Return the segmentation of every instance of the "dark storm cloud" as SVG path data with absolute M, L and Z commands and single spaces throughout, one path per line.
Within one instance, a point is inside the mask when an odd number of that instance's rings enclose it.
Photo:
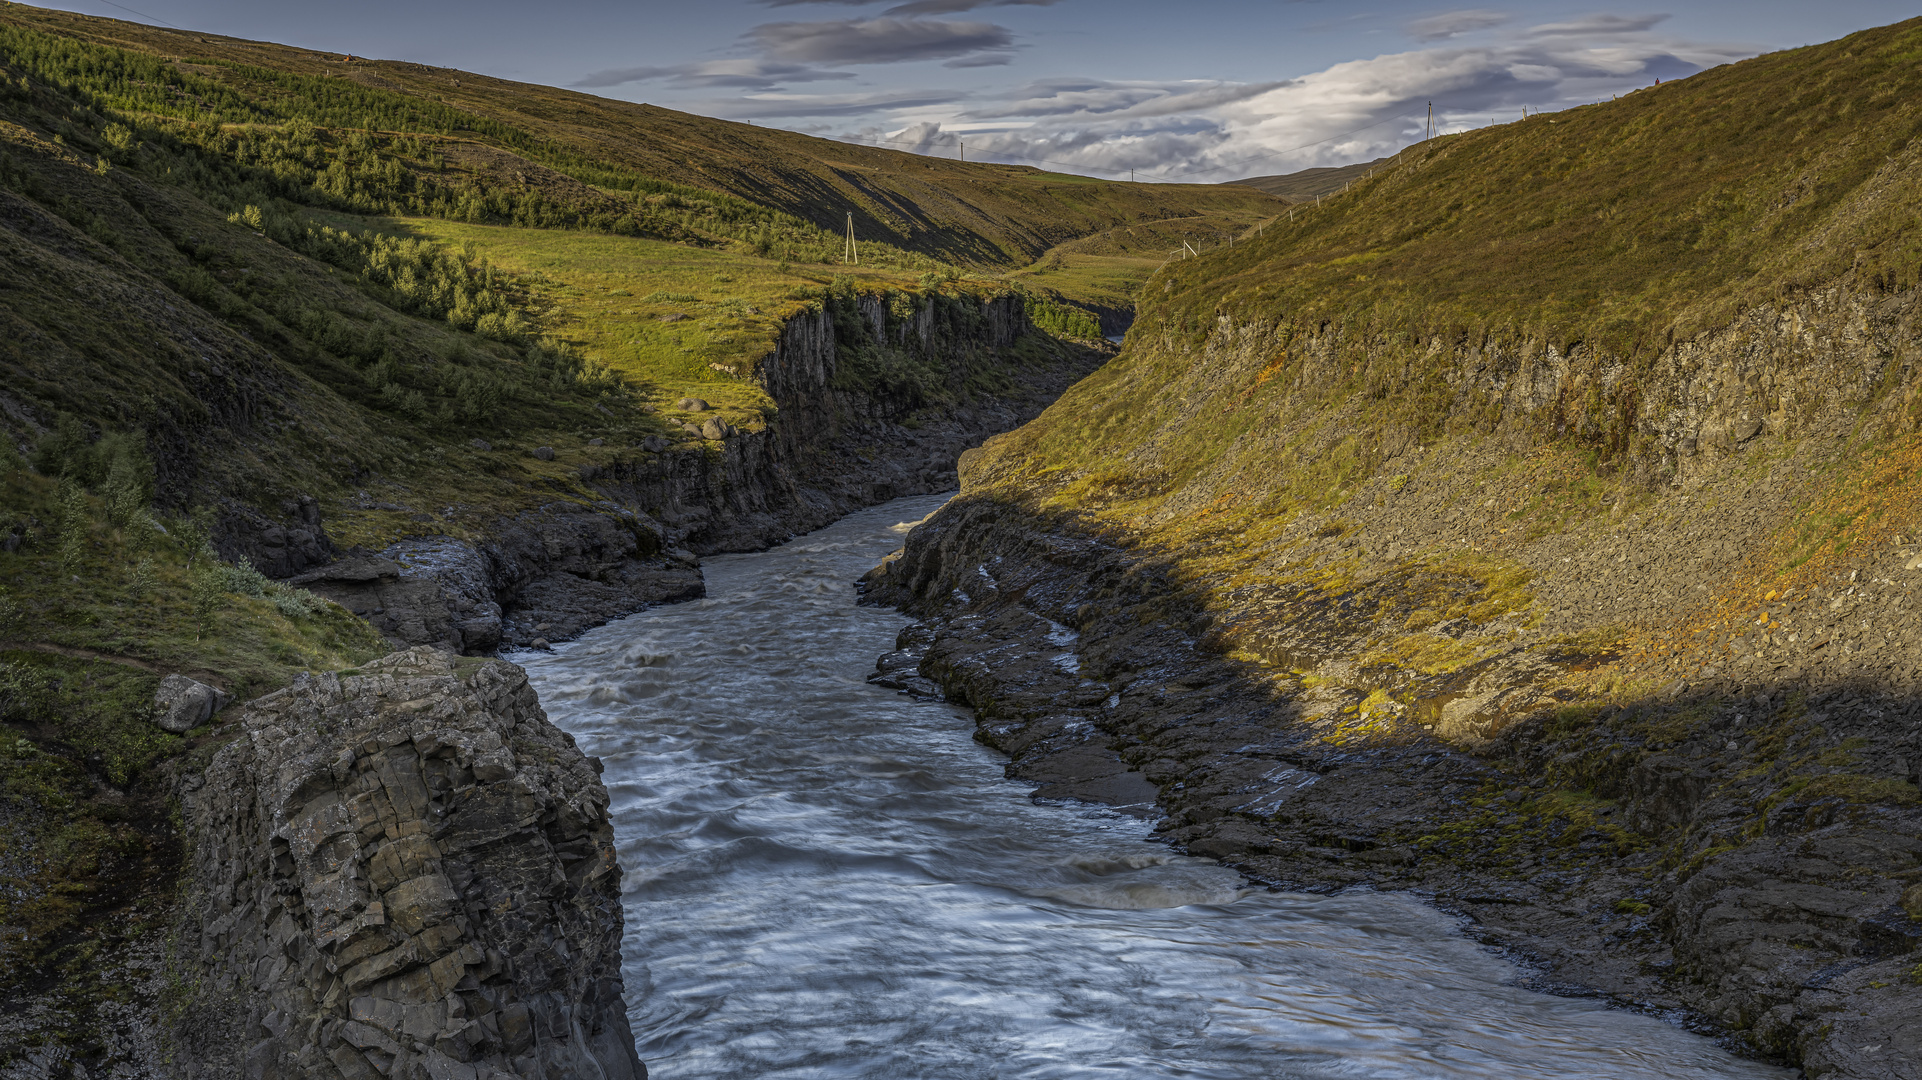
M 832 64 L 879 64 L 915 61 L 956 59 L 992 51 L 1005 51 L 1013 46 L 1013 35 L 1007 28 L 989 23 L 886 17 L 863 20 L 767 23 L 754 28 L 744 37 L 768 57 L 785 62 Z

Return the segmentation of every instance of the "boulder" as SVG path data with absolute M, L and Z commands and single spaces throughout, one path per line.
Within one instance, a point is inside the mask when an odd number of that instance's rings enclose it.
M 567 1077 L 645 1080 L 626 1016 L 621 970 L 620 874 L 599 766 L 545 718 L 521 668 L 505 662 L 460 663 L 437 648 L 419 647 L 365 665 L 358 674 L 303 676 L 288 688 L 249 702 L 237 719 L 238 735 L 178 791 L 191 864 L 184 890 L 177 962 L 185 977 L 172 1050 L 179 1075 L 283 1077 L 490 1077 L 501 1080 Z
M 181 674 L 171 674 L 162 680 L 155 699 L 157 711 L 154 721 L 162 729 L 175 734 L 183 734 L 205 723 L 231 700 L 230 694 Z
M 723 440 L 728 436 L 729 432 L 728 424 L 718 418 L 710 418 L 701 425 L 700 433 L 703 438 L 711 440 Z
M 544 461 L 552 461 L 555 457 L 555 452 L 551 447 L 547 446 L 536 447 L 531 454 L 538 459 Z
M 697 412 L 705 411 L 711 407 L 709 403 L 702 399 L 691 397 L 678 400 L 676 408 L 684 411 Z

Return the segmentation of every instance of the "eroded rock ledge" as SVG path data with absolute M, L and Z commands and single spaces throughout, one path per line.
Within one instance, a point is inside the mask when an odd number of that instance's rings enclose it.
M 308 677 L 248 704 L 206 771 L 185 781 L 181 801 L 192 857 L 174 965 L 185 976 L 174 1034 L 180 1075 L 203 1077 L 485 1080 L 592 1077 L 645 1080 L 626 1018 L 620 967 L 620 878 L 598 765 L 546 719 L 521 668 L 499 660 L 459 660 L 431 647 L 392 654 L 352 674 Z
M 918 693 L 940 692 L 976 710 L 977 740 L 1009 754 L 1008 776 L 1036 784 L 1035 797 L 1099 802 L 1157 814 L 1167 841 L 1281 887 L 1316 891 L 1362 886 L 1412 890 L 1475 920 L 1473 933 L 1530 961 L 1537 989 L 1605 996 L 1637 1008 L 1690 1015 L 1750 1055 L 1801 1064 L 1811 1076 L 1912 1080 L 1922 1074 L 1922 1015 L 1914 994 L 1922 957 L 1922 806 L 1863 802 L 1818 775 L 1771 772 L 1770 762 L 1820 753 L 1884 757 L 1913 736 L 1920 713 L 1912 693 L 1872 678 L 1877 653 L 1816 689 L 1757 670 L 1619 706 L 1579 724 L 1563 724 L 1553 702 L 1497 739 L 1468 744 L 1439 736 L 1433 715 L 1362 716 L 1369 690 L 1257 664 L 1210 647 L 1211 618 L 1175 583 L 1162 553 L 987 494 L 963 495 L 911 534 L 907 546 L 866 578 L 867 600 L 899 605 L 917 616 L 871 681 Z M 1894 573 L 1903 565 L 1892 552 L 1864 576 Z M 1358 653 L 1357 641 L 1335 641 L 1336 654 Z M 1455 690 L 1442 679 L 1428 691 L 1444 698 Z
M 434 643 L 471 656 L 559 641 L 646 607 L 703 596 L 700 556 L 760 550 L 892 498 L 953 489 L 958 456 L 985 438 L 1020 426 L 1112 354 L 1104 344 L 1058 340 L 1035 330 L 1018 295 L 979 301 L 923 298 L 904 316 L 878 296 L 862 296 L 851 324 L 819 310 L 790 319 L 775 349 L 742 372 L 779 407 L 764 429 L 749 432 L 722 425 L 622 448 L 596 449 L 593 462 L 577 465 L 580 483 L 594 499 L 562 498 L 486 523 L 477 539 L 459 539 L 428 527 L 379 551 L 335 551 L 311 499 L 286 505 L 286 527 L 229 508 L 220 544 L 225 555 L 242 556 L 365 617 L 397 647 Z M 940 371 L 939 405 L 914 380 L 928 371 Z

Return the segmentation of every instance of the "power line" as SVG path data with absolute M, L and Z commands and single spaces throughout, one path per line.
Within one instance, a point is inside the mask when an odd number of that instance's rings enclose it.
M 156 17 L 109 0 L 97 0 L 99 2 L 146 19 L 177 30 L 184 29 L 176 25 Z

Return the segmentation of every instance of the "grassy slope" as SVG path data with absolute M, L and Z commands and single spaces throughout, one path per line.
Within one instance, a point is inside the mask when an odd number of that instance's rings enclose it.
M 1167 319 L 1215 312 L 1303 321 L 1324 319 L 1420 334 L 1467 330 L 1543 334 L 1560 343 L 1590 341 L 1633 358 L 1659 351 L 1670 338 L 1725 324 L 1737 309 L 1848 275 L 1891 291 L 1914 287 L 1922 268 L 1912 142 L 1922 130 L 1922 23 L 1912 20 L 1833 42 L 1730 65 L 1609 102 L 1437 139 L 1412 147 L 1317 213 L 1299 212 L 1257 244 L 1206 263 L 1174 268 Z
M 1226 455 L 1262 411 L 1234 408 L 1219 416 L 1190 417 L 1191 402 L 1165 395 L 1168 382 L 1186 375 L 1220 317 L 1297 332 L 1341 329 L 1351 339 L 1416 350 L 1487 340 L 1534 340 L 1614 354 L 1638 369 L 1672 340 L 1723 324 L 1740 309 L 1836 281 L 1892 292 L 1914 288 L 1922 271 L 1922 165 L 1914 142 L 1922 124 L 1922 20 L 1726 67 L 1612 102 L 1442 139 L 1412 148 L 1325 208 L 1278 219 L 1253 241 L 1170 264 L 1150 282 L 1128 353 L 1074 392 L 1083 409 L 1058 408 L 1022 438 L 1036 467 L 1089 466 L 1153 443 L 1164 495 L 1199 477 L 1223 484 Z M 1369 386 L 1371 417 L 1440 433 L 1448 412 L 1420 358 L 1385 383 Z M 1263 378 L 1242 400 L 1281 401 L 1289 379 Z M 1274 461 L 1255 460 L 1246 479 L 1272 488 Z M 1333 385 L 1310 390 L 1329 404 L 1364 387 Z M 1312 477 L 1298 485 L 1312 503 L 1331 496 Z
M 1336 167 L 1314 168 L 1286 174 L 1251 177 L 1227 182 L 1231 184 L 1254 188 L 1293 203 L 1299 203 L 1341 191 L 1343 187 L 1366 176 L 1388 159 L 1378 159 L 1374 161 Z
M 207 748 L 207 734 L 167 736 L 147 721 L 159 675 L 185 670 L 245 697 L 281 685 L 299 671 L 347 668 L 385 649 L 366 625 L 331 607 L 309 612 L 212 563 L 186 510 L 233 497 L 273 513 L 299 492 L 320 497 L 335 541 L 379 547 L 404 534 L 478 535 L 499 515 L 557 499 L 594 502 L 579 473 L 651 434 L 691 442 L 661 405 L 691 391 L 714 401 L 737 427 L 763 426 L 772 403 L 736 374 L 771 347 L 782 317 L 817 302 L 836 277 L 859 289 L 994 293 L 1004 285 L 942 271 L 923 254 L 866 243 L 862 268 L 807 262 L 822 240 L 763 207 L 636 177 L 617 160 L 582 162 L 540 142 L 527 152 L 638 186 L 603 192 L 501 150 L 472 130 L 368 138 L 351 126 L 300 128 L 298 96 L 215 65 L 174 65 L 196 79 L 229 77 L 227 106 L 264 122 L 216 129 L 157 112 L 121 112 L 83 85 L 63 88 L 0 56 L 0 419 L 0 744 L 0 868 L 10 887 L 0 894 L 0 982 L 55 1008 L 77 1046 L 90 1039 L 88 1010 L 111 991 L 94 983 L 96 949 L 162 911 L 175 857 L 164 778 L 172 760 Z M 954 234 L 921 232 L 906 240 L 1007 264 L 1036 244 L 1138 215 L 1191 217 L 1216 207 L 1244 218 L 1267 200 L 1194 189 L 1126 191 L 1019 171 L 1013 196 L 996 167 L 938 168 L 906 185 L 899 176 L 922 159 L 880 151 L 854 151 L 876 206 L 929 217 L 901 192 L 967 207 Z M 59 413 L 77 418 L 88 439 L 123 431 L 147 451 L 163 532 L 112 506 L 104 473 L 57 481 L 58 455 L 29 468 L 11 448 L 47 444 Z M 841 190 L 838 169 L 796 156 L 837 144 L 780 135 L 778 145 L 693 147 L 691 140 L 777 135 L 663 113 L 683 130 L 671 162 L 712 155 L 785 161 L 782 182 Z M 452 198 L 525 168 L 546 200 L 586 228 L 532 228 L 526 190 L 470 214 L 393 218 L 379 208 L 428 189 Z M 382 277 L 353 248 L 312 243 L 320 227 L 426 240 L 402 275 Z M 453 284 L 522 321 L 498 333 L 419 299 Z M 146 40 L 143 28 L 4 6 L 0 24 L 30 22 Z M 966 222 L 1029 213 L 1035 235 L 965 233 Z M 644 235 L 623 235 L 592 224 L 631 211 Z M 431 261 L 461 268 L 403 295 Z M 390 116 L 394 92 L 348 103 Z M 627 125 L 630 107 L 598 102 L 606 124 Z M 234 45 L 229 55 L 294 57 L 294 51 Z M 342 185 L 326 179 L 336 163 L 368 180 Z M 474 107 L 513 96 L 493 83 Z M 751 243 L 756 228 L 777 238 L 772 250 Z M 551 462 L 525 453 L 544 444 L 558 451 Z M 429 508 L 426 523 L 390 504 Z
M 1007 280 L 1063 296 L 1073 302 L 1117 309 L 1134 309 L 1143 283 L 1164 265 L 1235 244 L 1264 231 L 1268 223 L 1287 216 L 1270 205 L 1243 212 L 1225 212 L 1122 226 L 1059 244 L 1030 265 L 1005 275 Z
M 1757 59 L 1600 105 L 1440 140 L 1412 149 L 1321 211 L 1276 222 L 1256 241 L 1170 265 L 1151 279 L 1127 349 L 1029 426 L 993 443 L 975 470 L 983 491 L 1074 512 L 1170 556 L 1177 580 L 1220 619 L 1241 620 L 1234 591 L 1249 584 L 1335 597 L 1361 579 L 1423 567 L 1473 578 L 1479 611 L 1450 611 L 1478 625 L 1506 616 L 1526 628 L 1541 620 L 1527 545 L 1577 553 L 1606 539 L 1612 519 L 1645 509 L 1695 524 L 1724 499 L 1738 513 L 1743 491 L 1798 446 L 1756 451 L 1698 498 L 1704 509 L 1667 508 L 1651 471 L 1660 449 L 1639 445 L 1632 429 L 1635 384 L 1670 340 L 1724 325 L 1743 308 L 1838 283 L 1868 299 L 1916 288 L 1922 264 L 1922 19 Z M 1813 455 L 1803 515 L 1771 534 L 1745 537 L 1739 512 L 1728 533 L 1746 551 L 1696 609 L 1666 611 L 1659 626 L 1589 626 L 1581 648 L 1622 655 L 1581 678 L 1579 692 L 1630 696 L 1672 679 L 1693 650 L 1783 604 L 1858 555 L 1913 535 L 1921 478 L 1913 416 L 1896 411 Z M 1440 381 L 1438 364 L 1456 346 L 1534 340 L 1625 374 L 1585 421 L 1560 431 L 1537 415 L 1516 431 Z M 1388 535 L 1327 557 L 1358 515 L 1382 516 L 1403 487 L 1447 491 L 1452 505 L 1500 519 L 1468 549 L 1398 550 Z M 1513 634 L 1467 649 L 1415 633 L 1386 641 L 1386 662 L 1433 675 L 1509 647 Z M 1290 343 L 1338 340 L 1339 361 L 1311 381 Z M 1274 355 L 1240 356 L 1232 325 L 1273 329 Z M 1289 528 L 1306 514 L 1327 522 L 1313 537 Z
M 1391 761 L 1466 695 L 1465 738 L 1510 735 L 1490 748 L 1541 790 L 1482 788 L 1455 820 L 1395 822 L 1392 812 L 1359 815 L 1421 855 L 1433 883 L 1452 868 L 1527 882 L 1645 880 L 1651 901 L 1696 890 L 1661 915 L 1716 898 L 1720 918 L 1752 918 L 1719 965 L 1677 923 L 1656 922 L 1687 957 L 1674 985 L 1778 993 L 1762 941 L 1793 916 L 1732 896 L 1799 873 L 1776 858 L 1821 821 L 1909 822 L 1922 797 L 1891 717 L 1914 707 L 1916 544 L 1922 533 L 1922 421 L 1912 320 L 1922 262 L 1922 19 L 1757 59 L 1601 104 L 1414 147 L 1345 194 L 1272 224 L 1261 239 L 1170 265 L 1149 280 L 1125 350 L 1025 428 L 989 443 L 967 472 L 968 498 L 1017 503 L 1050 529 L 1061 516 L 1134 552 L 1141 575 L 1090 597 L 1096 626 L 1169 624 L 1224 651 L 1247 684 L 1315 717 L 1307 731 L 1344 752 Z M 1673 454 L 1640 430 L 1636 386 L 1646 379 L 1653 399 L 1709 413 L 1716 382 L 1793 421 L 1748 444 L 1691 457 L 1684 487 Z M 1740 1010 L 1721 1016 L 1772 1054 L 1795 1056 L 1861 1017 L 1911 1016 L 1922 967 L 1906 956 L 1837 995 L 1836 1014 L 1800 1015 L 1792 1042 Z M 1521 388 L 1550 345 L 1574 400 L 1562 426 L 1552 405 L 1509 416 L 1477 399 L 1491 381 Z M 1678 825 L 1611 812 L 1653 801 L 1624 778 L 1655 775 L 1680 759 L 1704 785 Z M 1206 734 L 1186 744 L 1165 729 L 1209 720 L 1200 694 L 1130 730 L 1171 756 L 1205 761 Z M 1669 397 L 1664 349 L 1725 328 L 1694 398 Z M 1348 826 L 1357 803 L 1310 801 L 1272 824 L 1285 839 Z M 1835 862 L 1865 886 L 1890 889 L 1879 841 Z M 1139 668 L 1125 637 L 1106 657 L 1152 687 L 1172 666 Z M 1826 955 L 1871 961 L 1848 929 Z M 1769 385 L 1799 372 L 1833 373 L 1837 385 Z M 1830 817 L 1768 816 L 1790 803 L 1820 805 Z M 1754 725 L 1750 744 L 1723 740 L 1730 721 Z M 1851 370 L 1875 373 L 1864 396 L 1845 382 Z M 1616 843 L 1617 855 L 1596 856 L 1578 836 Z M 1783 953 L 1813 947 L 1799 924 Z M 1506 819 L 1498 795 L 1527 800 Z M 1825 421 L 1803 429 L 1793 409 Z
M 219 64 L 246 64 L 328 78 L 434 101 L 505 123 L 603 166 L 615 166 L 671 182 L 721 192 L 783 211 L 837 233 L 851 210 L 861 237 L 961 263 L 1001 266 L 1024 264 L 1058 243 L 1123 224 L 1211 212 L 1247 213 L 1275 203 L 1262 193 L 1213 185 L 1128 184 L 1039 171 L 1028 167 L 965 163 L 843 143 L 567 91 L 398 61 L 342 62 L 340 57 L 276 45 L 9 5 L 0 9 L 0 20 L 145 53 L 216 62 L 202 72 L 231 81 Z

